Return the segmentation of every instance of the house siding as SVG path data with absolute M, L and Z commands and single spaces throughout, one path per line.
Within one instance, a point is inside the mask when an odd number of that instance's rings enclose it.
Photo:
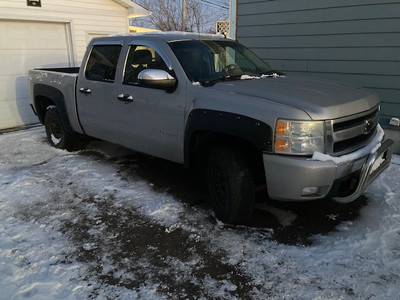
M 400 128 L 389 125 L 389 120 L 393 117 L 400 118 L 400 1 L 352 0 L 278 0 L 274 1 L 238 0 L 237 7 L 237 27 L 236 36 L 239 41 L 246 45 L 274 68 L 287 72 L 321 77 L 363 86 L 377 92 L 382 101 L 381 122 L 384 128 L 396 130 Z

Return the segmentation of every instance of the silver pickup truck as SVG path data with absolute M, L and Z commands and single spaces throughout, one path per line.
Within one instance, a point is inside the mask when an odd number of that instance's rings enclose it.
M 380 107 L 377 95 L 364 89 L 318 79 L 297 77 L 274 70 L 249 50 L 235 41 L 216 35 L 177 33 L 151 33 L 143 34 L 112 36 L 93 39 L 89 45 L 80 68 L 38 69 L 29 72 L 30 93 L 33 110 L 44 125 L 50 144 L 58 148 L 76 150 L 84 145 L 86 135 L 121 145 L 139 152 L 183 164 L 188 168 L 202 171 L 206 174 L 210 195 L 210 202 L 218 218 L 225 222 L 240 222 L 250 217 L 254 206 L 255 190 L 260 187 L 266 187 L 269 198 L 286 201 L 299 201 L 332 198 L 340 202 L 350 202 L 358 198 L 366 188 L 390 163 L 392 152 L 392 140 L 385 140 L 383 131 L 378 122 Z

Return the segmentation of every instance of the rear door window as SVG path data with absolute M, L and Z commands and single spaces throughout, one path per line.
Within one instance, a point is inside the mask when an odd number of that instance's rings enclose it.
M 113 82 L 115 79 L 116 70 L 118 61 L 122 46 L 120 45 L 97 45 L 93 47 L 86 66 L 85 72 L 85 76 L 88 80 L 109 82 Z

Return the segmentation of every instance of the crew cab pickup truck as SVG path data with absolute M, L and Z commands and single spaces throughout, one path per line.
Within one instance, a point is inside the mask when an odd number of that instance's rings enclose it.
M 365 89 L 319 79 L 297 77 L 274 70 L 247 48 L 235 41 L 218 35 L 192 34 L 175 32 L 122 35 L 95 38 L 90 42 L 80 68 L 38 69 L 29 71 L 29 84 L 33 110 L 44 125 L 49 142 L 54 147 L 75 150 L 82 146 L 87 136 L 118 144 L 142 153 L 183 164 L 190 169 L 197 169 L 206 175 L 210 194 L 209 198 L 217 218 L 225 222 L 240 222 L 250 217 L 253 209 L 256 188 L 265 187 L 269 198 L 286 201 L 300 201 L 322 199 L 333 199 L 340 202 L 350 202 L 358 198 L 369 184 L 390 164 L 393 142 L 385 139 L 383 131 L 378 122 L 380 109 L 378 95 Z

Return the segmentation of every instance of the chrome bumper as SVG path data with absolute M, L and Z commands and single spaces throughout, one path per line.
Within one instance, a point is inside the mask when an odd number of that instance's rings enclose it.
M 393 141 L 388 139 L 384 141 L 376 152 L 368 155 L 366 160 L 361 170 L 360 177 L 357 187 L 354 192 L 350 195 L 345 197 L 334 197 L 333 199 L 338 202 L 343 203 L 348 203 L 353 201 L 358 198 L 367 187 L 370 184 L 390 165 L 391 158 L 393 153 L 393 149 L 391 148 Z
M 311 160 L 299 157 L 265 154 L 263 156 L 264 166 L 267 184 L 269 198 L 284 201 L 304 201 L 331 197 L 336 201 L 345 203 L 353 201 L 358 198 L 369 184 L 390 165 L 393 150 L 392 148 L 393 140 L 384 140 L 378 150 L 373 153 L 355 160 L 340 164 L 336 164 L 332 161 L 321 161 Z M 351 190 L 350 194 L 345 194 L 345 196 L 336 196 L 341 194 L 341 190 L 335 191 L 334 185 L 351 176 L 355 186 Z

